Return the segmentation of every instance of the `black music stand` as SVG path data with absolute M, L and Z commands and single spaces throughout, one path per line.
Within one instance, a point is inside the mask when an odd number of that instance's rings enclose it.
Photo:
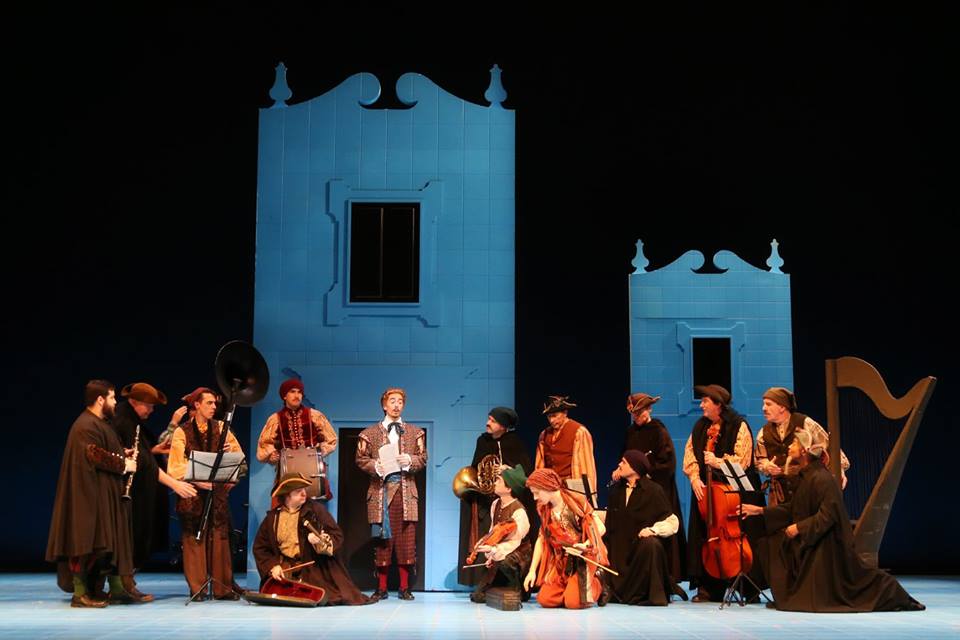
M 724 489 L 725 494 L 735 493 L 739 495 L 740 503 L 737 516 L 741 524 L 740 536 L 738 541 L 739 559 L 739 572 L 726 591 L 720 605 L 720 609 L 733 604 L 735 602 L 744 607 L 747 603 L 740 589 L 746 586 L 744 582 L 749 583 L 757 592 L 761 596 L 769 602 L 773 602 L 744 570 L 744 564 L 743 541 L 746 535 L 742 528 L 743 520 L 743 512 L 742 507 L 745 496 L 763 494 L 762 490 L 754 490 L 748 479 L 745 472 L 739 464 L 735 466 L 728 460 L 724 460 L 721 469 L 731 489 Z
M 207 481 L 214 485 L 235 482 L 242 462 L 232 465 L 234 469 L 226 473 L 221 473 L 225 453 L 224 448 L 237 406 L 251 406 L 264 397 L 269 383 L 269 372 L 265 360 L 256 348 L 244 341 L 232 341 L 220 348 L 215 361 L 215 369 L 218 384 L 226 396 L 229 408 L 224 417 L 215 457 L 212 463 Z M 206 592 L 211 598 L 214 582 L 240 596 L 234 585 L 226 585 L 212 577 L 212 548 L 208 524 L 215 491 L 211 490 L 206 493 L 201 523 L 196 536 L 197 542 L 204 538 L 205 546 L 207 579 L 195 593 L 185 602 L 185 607 Z

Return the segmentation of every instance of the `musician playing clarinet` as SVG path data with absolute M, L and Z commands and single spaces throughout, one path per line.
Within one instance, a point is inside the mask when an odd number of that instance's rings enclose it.
M 325 590 L 328 605 L 361 605 L 375 602 L 361 593 L 350 578 L 347 570 L 336 554 L 343 542 L 343 533 L 326 508 L 316 501 L 307 500 L 307 488 L 312 482 L 300 473 L 292 472 L 284 475 L 277 484 L 272 495 L 281 505 L 269 511 L 259 527 L 252 549 L 261 579 L 261 588 L 268 578 L 298 580 Z
M 175 491 L 182 499 L 196 496 L 196 490 L 191 484 L 171 477 L 159 465 L 152 451 L 156 444 L 156 437 L 146 424 L 157 405 L 167 405 L 167 398 L 163 392 L 146 382 L 137 382 L 124 386 L 120 394 L 125 400 L 117 404 L 115 414 L 110 422 L 125 449 L 135 449 L 138 471 L 127 478 L 127 496 L 131 501 L 133 541 L 133 563 L 135 570 L 142 569 L 154 551 L 167 549 L 168 497 L 166 492 L 159 489 L 159 483 Z M 152 595 L 139 591 L 133 575 L 122 575 L 121 579 L 128 596 L 122 601 L 139 602 L 148 602 L 154 599 Z
M 270 416 L 267 420 L 258 439 L 257 460 L 276 466 L 278 482 L 281 474 L 279 463 L 283 449 L 315 448 L 321 456 L 326 457 L 336 449 L 338 438 L 328 418 L 318 410 L 303 406 L 305 388 L 303 382 L 297 379 L 288 379 L 280 385 L 279 394 L 284 404 L 283 408 Z M 331 498 L 328 482 L 322 482 L 320 489 L 321 497 Z

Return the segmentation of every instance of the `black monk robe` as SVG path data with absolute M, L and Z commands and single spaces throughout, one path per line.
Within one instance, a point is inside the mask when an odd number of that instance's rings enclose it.
M 611 602 L 640 605 L 667 605 L 673 590 L 674 581 L 670 574 L 667 555 L 668 538 L 651 537 L 639 538 L 639 531 L 674 515 L 664 492 L 656 482 L 647 478 L 640 478 L 626 501 L 626 483 L 620 481 L 610 490 L 605 524 L 606 528 L 605 541 L 611 568 L 620 573 L 619 577 L 611 574 L 603 576 L 610 586 Z
M 133 574 L 130 518 L 128 505 L 122 500 L 124 459 L 122 446 L 113 428 L 104 420 L 85 410 L 74 422 L 68 436 L 58 482 L 46 553 L 46 561 L 58 563 L 58 584 L 64 591 L 73 592 L 73 585 L 67 562 L 72 557 L 95 555 L 105 558 L 120 576 Z
M 270 577 L 272 568 L 277 565 L 290 566 L 313 560 L 314 564 L 285 575 L 289 578 L 297 579 L 326 590 L 329 605 L 362 605 L 374 602 L 358 590 L 338 555 L 344 539 L 343 532 L 325 507 L 308 500 L 300 509 L 297 522 L 300 554 L 298 558 L 283 560 L 277 535 L 278 515 L 282 507 L 270 510 L 262 521 L 253 544 L 253 553 L 261 579 L 261 585 Z M 333 543 L 334 555 L 330 556 L 317 553 L 307 539 L 309 531 L 303 524 L 304 519 L 309 520 L 314 527 L 329 534 Z
M 800 471 L 800 480 L 791 502 L 765 509 L 764 520 L 768 531 L 776 533 L 768 538 L 766 567 L 777 610 L 836 613 L 903 610 L 917 608 L 915 602 L 893 577 L 882 570 L 865 567 L 855 552 L 852 528 L 838 482 L 820 462 L 812 462 Z M 782 529 L 796 522 L 800 534 L 789 540 Z
M 133 561 L 135 567 L 140 568 L 144 567 L 153 551 L 166 551 L 169 504 L 167 491 L 159 482 L 159 466 L 151 448 L 157 444 L 157 440 L 137 414 L 129 402 L 120 402 L 111 423 L 125 448 L 133 448 L 136 434 L 136 426 L 140 425 L 137 463 L 138 467 L 131 486 L 133 540 L 134 544 Z
M 651 465 L 650 478 L 662 488 L 671 507 L 671 511 L 679 518 L 679 532 L 668 540 L 668 558 L 671 574 L 675 581 L 685 580 L 687 575 L 686 566 L 687 555 L 686 538 L 676 479 L 676 455 L 673 441 L 665 425 L 655 417 L 641 427 L 633 423 L 627 428 L 624 447 L 621 456 L 626 450 L 635 449 L 645 453 Z

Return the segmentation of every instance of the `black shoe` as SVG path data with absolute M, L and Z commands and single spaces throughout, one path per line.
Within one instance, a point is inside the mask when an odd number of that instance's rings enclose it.
M 687 593 L 680 585 L 675 583 L 672 590 L 673 595 L 677 595 L 684 601 L 688 601 L 689 597 Z
M 415 599 L 409 588 L 404 589 L 400 589 L 398 592 L 398 598 L 402 600 L 406 600 L 411 601 Z
M 124 590 L 119 590 L 117 591 L 111 590 L 108 594 L 108 600 L 109 604 L 133 604 L 139 601 L 130 593 Z
M 96 599 L 87 594 L 78 596 L 74 595 L 71 600 L 71 607 L 80 608 L 105 608 L 108 604 L 107 600 L 102 600 Z
M 607 605 L 610 599 L 610 591 L 606 588 L 604 588 L 598 598 L 597 603 L 597 607 L 603 607 Z
M 372 594 L 371 593 L 370 599 L 375 602 L 382 600 L 386 600 L 389 596 L 387 591 L 379 589 Z
M 923 604 L 911 597 L 909 603 L 901 610 L 908 611 L 923 611 L 927 608 Z
M 215 596 L 214 600 L 229 601 L 236 601 L 240 599 L 240 595 L 232 591 L 222 595 Z

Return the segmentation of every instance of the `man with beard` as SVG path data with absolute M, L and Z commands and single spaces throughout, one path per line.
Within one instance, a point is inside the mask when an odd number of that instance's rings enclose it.
M 284 407 L 269 417 L 262 430 L 257 444 L 257 460 L 276 466 L 278 481 L 280 472 L 279 465 L 282 450 L 310 447 L 315 448 L 320 455 L 325 457 L 333 452 L 337 445 L 337 436 L 330 422 L 324 414 L 317 410 L 303 406 L 304 388 L 302 381 L 295 379 L 288 379 L 281 384 L 278 392 L 284 403 Z M 328 483 L 324 477 L 320 487 L 320 497 L 328 498 L 332 497 Z
M 196 536 L 202 520 L 205 494 L 177 498 L 176 511 L 180 519 L 184 574 L 192 595 L 197 595 L 209 574 L 213 579 L 214 597 L 219 600 L 236 600 L 240 597 L 232 588 L 233 583 L 232 562 L 229 540 L 231 526 L 228 493 L 234 484 L 193 481 L 192 485 L 205 492 L 212 492 L 213 502 L 204 534 L 198 542 Z M 190 452 L 195 451 L 216 452 L 225 423 L 214 419 L 217 407 L 216 395 L 210 388 L 200 387 L 189 395 L 189 404 L 196 410 L 193 418 L 187 423 L 177 428 L 173 435 L 167 470 L 168 475 L 179 480 L 185 478 Z M 227 435 L 224 447 L 225 452 L 243 452 L 232 430 Z M 206 599 L 206 594 L 200 594 L 193 599 L 199 601 Z
M 809 431 L 796 431 L 788 451 L 789 457 L 800 466 L 799 482 L 790 501 L 773 507 L 743 505 L 744 517 L 760 515 L 770 536 L 769 553 L 765 565 L 777 610 L 834 613 L 880 611 L 910 611 L 925 610 L 925 606 L 912 598 L 893 577 L 881 570 L 863 566 L 855 550 L 852 527 L 837 481 L 821 462 L 823 444 L 815 443 Z
M 110 589 L 109 600 L 115 602 L 128 602 L 132 597 L 124 590 L 120 576 L 133 574 L 132 547 L 129 508 L 121 498 L 124 488 L 124 474 L 136 472 L 136 459 L 126 452 L 108 421 L 113 415 L 116 404 L 114 385 L 104 380 L 90 380 L 84 390 L 85 410 L 74 422 L 69 432 L 58 483 L 46 554 L 47 561 L 58 563 L 58 584 L 64 591 L 73 593 L 71 607 L 106 607 L 108 600 L 94 595 L 94 586 L 100 583 L 102 574 L 108 574 Z
M 643 393 L 634 393 L 627 398 L 627 411 L 631 414 L 632 424 L 627 429 L 623 451 L 634 449 L 643 452 L 651 467 L 649 477 L 662 488 L 672 511 L 679 520 L 679 528 L 676 534 L 665 539 L 671 576 L 678 582 L 686 579 L 686 540 L 676 480 L 676 456 L 673 441 L 665 425 L 657 419 L 651 416 L 652 406 L 662 398 Z M 620 480 L 620 466 L 611 474 L 614 481 Z
M 619 482 L 610 490 L 605 520 L 606 532 L 604 537 L 611 566 L 620 576 L 604 575 L 606 587 L 599 603 L 608 601 L 625 604 L 667 606 L 673 593 L 685 595 L 670 574 L 665 547 L 671 537 L 677 534 L 680 524 L 660 486 L 648 477 L 652 467 L 648 457 L 640 450 L 628 449 L 623 455 L 617 469 Z
M 253 552 L 261 579 L 261 586 L 269 577 L 299 580 L 325 590 L 328 605 L 361 605 L 376 602 L 360 592 L 351 579 L 345 567 L 336 554 L 342 545 L 344 536 L 340 528 L 324 506 L 307 499 L 306 487 L 310 486 L 310 480 L 298 473 L 287 473 L 281 478 L 272 495 L 281 505 L 268 512 L 261 524 L 253 544 Z M 292 572 L 283 570 L 307 562 L 313 563 Z M 305 521 L 310 523 L 312 529 L 306 526 Z
M 166 404 L 167 400 L 164 394 L 148 383 L 139 382 L 125 386 L 121 391 L 121 396 L 127 400 L 118 404 L 111 423 L 125 449 L 136 449 L 138 470 L 132 477 L 130 489 L 133 541 L 134 545 L 133 564 L 136 571 L 144 566 L 154 549 L 154 539 L 165 540 L 168 515 L 167 493 L 158 491 L 158 483 L 173 489 L 181 497 L 188 498 L 196 495 L 196 489 L 189 483 L 174 479 L 159 467 L 152 451 L 156 443 L 153 433 L 143 424 L 152 414 L 156 404 Z M 136 602 L 150 602 L 154 596 L 140 592 L 132 575 L 121 575 L 124 588 Z
M 787 463 L 789 459 L 787 452 L 797 432 L 806 431 L 811 437 L 812 442 L 825 452 L 828 446 L 829 436 L 824 428 L 813 419 L 799 412 L 794 394 L 790 390 L 783 387 L 772 387 L 763 394 L 762 412 L 767 422 L 761 430 L 757 438 L 755 458 L 757 470 L 769 476 L 766 485 L 769 490 L 768 505 L 773 506 L 790 500 L 799 480 L 797 467 L 791 469 Z M 847 481 L 846 471 L 851 467 L 849 461 L 841 449 L 841 488 L 845 488 Z
M 501 465 L 509 467 L 521 466 L 524 470 L 531 469 L 529 454 L 522 440 L 516 431 L 519 419 L 517 413 L 510 407 L 494 407 L 489 413 L 484 434 L 478 436 L 471 466 L 476 468 L 483 458 L 491 455 L 496 457 Z M 478 539 L 488 530 L 490 523 L 490 508 L 496 496 L 473 492 L 468 492 L 461 497 L 460 520 L 460 537 L 459 556 L 460 560 L 466 557 L 474 547 Z M 480 568 L 463 569 L 459 564 L 458 583 L 466 585 L 477 585 L 486 572 Z M 531 514 L 535 514 L 536 510 L 531 494 L 523 490 L 520 495 L 525 509 Z M 526 538 L 532 538 L 535 532 Z

